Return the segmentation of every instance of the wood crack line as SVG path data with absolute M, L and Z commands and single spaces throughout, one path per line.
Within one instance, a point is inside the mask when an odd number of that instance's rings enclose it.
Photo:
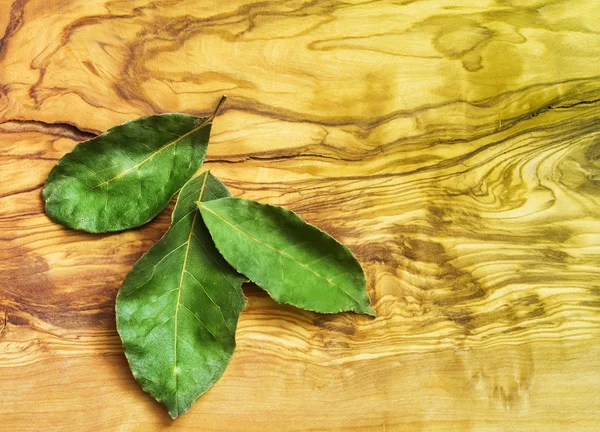
M 0 132 L 8 133 L 31 132 L 45 133 L 46 134 L 68 138 L 77 141 L 84 141 L 98 136 L 100 132 L 89 130 L 84 130 L 70 123 L 50 123 L 39 120 L 19 120 L 11 119 L 0 123 Z
M 579 106 L 586 106 L 593 105 L 600 102 L 600 98 L 597 99 L 580 101 L 571 104 L 561 105 L 550 105 L 541 108 L 524 116 L 522 120 L 528 120 L 539 115 L 547 112 L 552 110 L 561 109 L 568 109 L 573 108 Z
M 579 101 L 572 104 L 566 105 L 562 105 L 550 106 L 549 109 L 566 109 L 582 105 L 592 105 L 597 103 L 600 102 L 600 98 L 592 100 L 589 100 Z

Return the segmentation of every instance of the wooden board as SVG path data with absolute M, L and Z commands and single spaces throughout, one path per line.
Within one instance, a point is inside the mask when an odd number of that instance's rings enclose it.
M 592 431 L 600 429 L 600 4 L 597 0 L 485 1 L 214 1 L 0 0 L 0 251 L 0 426 L 11 431 L 346 431 Z M 88 235 L 53 224 L 44 214 L 41 187 L 51 167 L 78 142 L 128 119 L 159 112 L 208 113 L 223 93 L 230 98 L 216 122 L 206 166 L 239 196 L 288 207 L 348 245 L 363 264 L 377 319 L 351 314 L 324 316 L 278 305 L 256 287 L 244 288 L 249 300 L 237 331 L 238 348 L 223 378 L 184 415 L 173 422 L 162 407 L 141 391 L 129 372 L 114 325 L 114 298 L 130 266 L 167 230 L 171 207 L 142 229 L 111 235 Z

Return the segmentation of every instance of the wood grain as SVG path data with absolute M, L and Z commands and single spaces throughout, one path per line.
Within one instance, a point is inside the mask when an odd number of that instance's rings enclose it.
M 214 1 L 0 0 L 0 420 L 6 430 L 183 431 L 590 431 L 600 429 L 600 73 L 600 3 L 594 0 L 484 1 Z M 166 231 L 172 206 L 142 229 L 111 235 L 90 235 L 64 229 L 44 216 L 41 187 L 52 166 L 79 141 L 136 116 L 172 111 L 206 115 L 224 92 L 230 99 L 215 125 L 206 166 L 238 195 L 290 208 L 349 246 L 364 266 L 377 319 L 349 314 L 323 316 L 278 305 L 256 287 L 245 287 L 248 300 L 237 331 L 238 348 L 223 378 L 182 417 L 173 423 L 163 409 L 140 389 L 129 372 L 114 325 L 114 296 L 131 265 Z

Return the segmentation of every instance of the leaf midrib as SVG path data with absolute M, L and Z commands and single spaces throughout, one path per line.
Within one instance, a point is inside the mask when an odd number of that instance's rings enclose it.
M 177 370 L 177 351 L 178 329 L 178 316 L 180 305 L 181 290 L 184 278 L 186 272 L 187 262 L 191 240 L 194 231 L 195 223 L 199 212 L 196 212 L 193 217 L 187 241 L 186 250 L 184 255 L 184 259 L 178 287 L 178 292 L 174 317 L 174 362 L 173 371 L 175 378 L 175 406 L 177 414 L 179 413 L 178 398 L 178 377 L 179 373 Z M 208 172 L 205 173 L 203 182 L 201 186 L 198 201 L 201 201 L 203 196 L 208 177 Z

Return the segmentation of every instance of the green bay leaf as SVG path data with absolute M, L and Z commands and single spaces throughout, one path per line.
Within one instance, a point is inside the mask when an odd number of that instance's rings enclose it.
M 236 269 L 269 293 L 274 300 L 301 308 L 322 313 L 334 313 L 346 311 L 375 315 L 366 292 L 366 280 L 361 266 L 349 249 L 316 227 L 305 222 L 296 214 L 283 208 L 238 198 L 223 198 L 217 200 L 197 203 L 204 221 L 220 253 Z
M 172 197 L 199 169 L 205 157 L 213 118 L 224 100 L 223 98 L 211 117 L 199 118 L 188 114 L 172 113 L 144 117 L 115 126 L 100 136 L 78 144 L 72 151 L 59 160 L 48 176 L 42 194 L 45 201 L 46 212 L 51 219 L 72 228 L 95 233 L 124 230 L 145 224 L 165 208 Z
M 230 195 L 224 185 L 207 172 L 189 181 L 180 192 L 172 217 L 172 225 L 164 236 L 144 255 L 140 258 L 126 277 L 118 293 L 116 303 L 117 328 L 132 372 L 145 391 L 164 404 L 173 418 L 182 413 L 221 376 L 235 348 L 235 332 L 239 315 L 246 303 L 240 286 L 245 279 L 224 260 L 216 249 L 196 206 L 196 201 L 205 202 Z

